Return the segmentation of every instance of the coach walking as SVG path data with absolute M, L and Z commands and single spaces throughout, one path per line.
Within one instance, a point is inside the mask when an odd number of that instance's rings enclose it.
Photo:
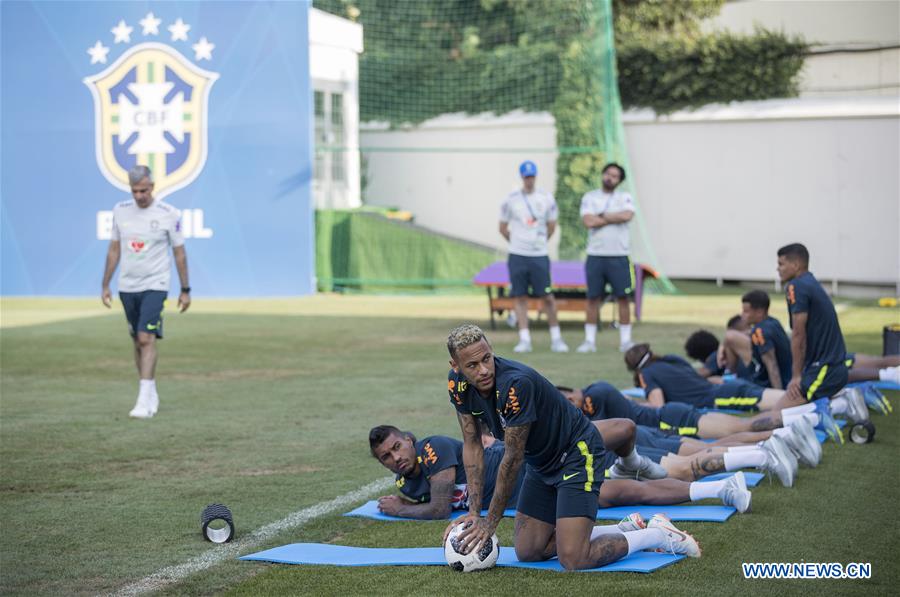
M 135 166 L 128 173 L 133 200 L 120 202 L 114 207 L 112 233 L 107 255 L 103 278 L 101 300 L 107 308 L 111 307 L 112 296 L 109 286 L 117 265 L 122 261 L 118 281 L 119 295 L 123 305 L 134 345 L 134 355 L 140 381 L 138 399 L 129 416 L 137 418 L 152 418 L 158 410 L 159 399 L 155 383 L 155 371 L 157 360 L 156 340 L 163 337 L 161 315 L 170 284 L 170 263 L 168 250 L 171 245 L 181 285 L 178 304 L 181 313 L 186 311 L 191 302 L 186 253 L 180 226 L 180 211 L 152 196 L 154 186 L 152 172 L 145 166 Z

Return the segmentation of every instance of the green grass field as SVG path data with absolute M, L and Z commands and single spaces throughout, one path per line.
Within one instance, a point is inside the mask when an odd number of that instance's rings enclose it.
M 109 313 L 94 299 L 2 299 L 0 440 L 0 594 L 91 594 L 117 592 L 159 571 L 224 550 L 201 539 L 198 516 L 205 505 L 218 501 L 231 507 L 240 541 L 267 524 L 357 489 L 388 474 L 368 455 L 367 432 L 373 424 L 392 423 L 420 434 L 460 433 L 445 391 L 447 360 L 444 343 L 448 329 L 465 320 L 486 325 L 486 298 L 478 296 L 403 297 L 322 295 L 304 299 L 244 301 L 196 301 L 188 315 L 168 314 L 158 373 L 161 409 L 149 422 L 128 419 L 137 385 L 124 319 L 118 307 Z M 900 526 L 898 522 L 900 407 L 892 417 L 874 416 L 879 431 L 873 445 L 826 445 L 824 463 L 815 470 L 803 470 L 793 490 L 764 481 L 754 493 L 753 512 L 720 524 L 684 524 L 703 543 L 704 558 L 683 562 L 650 575 L 555 573 L 500 569 L 464 576 L 442 567 L 344 568 L 269 565 L 228 559 L 177 582 L 160 584 L 162 594 L 333 594 L 422 595 L 488 592 L 499 594 L 690 593 L 696 595 L 776 591 L 796 593 L 895 594 L 900 577 Z M 280 533 L 247 552 L 299 541 L 390 547 L 438 546 L 444 522 L 385 523 L 339 516 L 355 504 Z M 635 327 L 635 339 L 652 341 L 656 351 L 680 353 L 684 338 L 701 325 L 717 331 L 740 306 L 735 294 L 647 296 L 644 321 Z M 632 385 L 616 347 L 617 332 L 606 329 L 599 336 L 601 351 L 596 355 L 551 354 L 545 324 L 534 326 L 536 352 L 522 359 L 558 383 L 583 384 L 602 378 L 621 386 Z M 871 562 L 872 580 L 748 581 L 741 577 L 740 562 L 801 562 Z M 898 321 L 898 312 L 850 301 L 838 305 L 849 350 L 880 354 L 882 325 Z M 490 335 L 499 354 L 510 355 L 515 333 L 504 326 Z M 564 336 L 573 347 L 581 338 L 580 318 L 572 314 L 564 323 Z M 512 522 L 506 520 L 499 529 L 501 545 L 511 545 Z M 784 320 L 784 306 L 777 301 L 773 313 Z

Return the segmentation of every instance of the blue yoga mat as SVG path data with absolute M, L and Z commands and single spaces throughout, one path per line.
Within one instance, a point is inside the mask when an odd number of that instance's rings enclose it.
M 376 499 L 367 502 L 355 509 L 344 514 L 344 516 L 361 517 L 378 520 L 391 521 L 414 520 L 422 520 L 388 515 L 378 511 Z M 453 510 L 449 518 L 451 520 L 461 517 L 467 514 L 468 510 Z M 515 517 L 516 513 L 516 509 L 506 509 L 504 512 L 504 517 Z M 482 510 L 481 516 L 486 517 L 489 511 Z
M 648 520 L 654 513 L 665 513 L 672 521 L 699 521 L 724 522 L 735 512 L 734 508 L 726 506 L 703 506 L 695 505 L 673 506 L 658 506 L 634 505 L 602 509 L 598 509 L 598 520 L 619 520 L 633 512 L 638 512 Z M 378 520 L 391 521 L 418 520 L 386 515 L 380 512 L 377 507 L 377 501 L 372 500 L 343 515 L 345 516 L 360 517 Z M 458 510 L 451 513 L 451 520 L 465 515 L 468 511 Z M 503 512 L 505 517 L 515 517 L 517 511 L 513 509 L 508 509 Z M 482 516 L 487 516 L 487 510 L 482 510 Z
M 643 399 L 646 397 L 643 389 L 638 387 L 633 387 L 629 388 L 625 388 L 620 390 L 623 395 L 630 398 L 636 398 Z
M 686 505 L 656 506 L 638 505 L 636 506 L 624 506 L 609 508 L 602 508 L 598 510 L 598 520 L 620 520 L 634 512 L 638 512 L 645 520 L 649 520 L 654 514 L 661 513 L 665 515 L 672 521 L 689 521 L 724 522 L 737 511 L 731 506 L 713 505 L 708 506 L 698 505 Z
M 244 556 L 239 559 L 250 561 L 264 561 L 287 564 L 333 565 L 341 566 L 420 565 L 447 565 L 442 548 L 437 547 L 425 548 L 366 548 L 314 543 L 295 543 Z M 607 572 L 616 571 L 648 573 L 672 564 L 685 556 L 647 552 L 633 554 L 607 566 L 583 571 L 587 572 Z M 562 567 L 556 559 L 542 562 L 520 562 L 516 560 L 514 550 L 509 547 L 501 547 L 497 566 L 563 571 Z
M 748 487 L 756 487 L 766 475 L 762 473 L 744 471 L 745 482 Z M 700 480 L 700 482 L 707 482 L 723 480 L 734 475 L 734 472 L 725 472 L 708 476 Z
M 856 386 L 871 385 L 881 390 L 889 390 L 900 391 L 900 385 L 894 382 L 886 381 L 865 381 L 861 382 L 855 382 L 847 384 L 849 386 Z

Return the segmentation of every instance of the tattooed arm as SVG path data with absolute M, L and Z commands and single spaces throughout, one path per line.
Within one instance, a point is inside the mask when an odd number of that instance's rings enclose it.
M 484 449 L 482 444 L 479 426 L 475 417 L 468 414 L 457 413 L 463 437 L 463 459 L 465 468 L 469 498 L 469 514 L 475 516 L 480 516 L 482 505 L 484 481 Z
M 524 461 L 525 446 L 530 429 L 530 423 L 525 425 L 508 427 L 504 433 L 505 451 L 499 466 L 498 476 L 495 485 L 493 497 L 490 505 L 487 520 L 489 527 L 494 530 L 502 518 L 505 508 L 514 492 L 519 471 Z
M 394 495 L 382 497 L 378 501 L 378 507 L 381 512 L 389 515 L 419 519 L 446 519 L 450 517 L 452 496 L 455 486 L 456 467 L 452 466 L 431 476 L 429 480 L 430 490 L 430 501 L 425 503 L 412 503 L 403 497 Z

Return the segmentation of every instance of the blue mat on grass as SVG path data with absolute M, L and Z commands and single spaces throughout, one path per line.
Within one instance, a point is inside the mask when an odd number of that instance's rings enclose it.
M 856 386 L 871 385 L 881 390 L 889 390 L 900 391 L 900 385 L 894 382 L 886 381 L 865 381 L 861 382 L 855 382 L 846 384 L 849 386 Z
M 756 487 L 762 480 L 766 476 L 762 473 L 744 471 L 745 482 L 749 488 Z M 706 482 L 722 480 L 734 475 L 734 472 L 724 472 L 706 477 L 700 480 L 700 482 Z
M 619 520 L 633 512 L 638 512 L 648 520 L 654 513 L 665 513 L 672 521 L 696 521 L 725 522 L 735 511 L 733 507 L 719 505 L 705 506 L 694 505 L 668 506 L 633 505 L 611 508 L 604 508 L 598 509 L 598 520 Z M 377 507 L 377 501 L 372 500 L 345 514 L 343 516 L 361 517 L 378 520 L 390 521 L 417 520 L 406 518 L 386 515 L 380 512 Z M 451 520 L 465 515 L 468 511 L 458 510 L 451 513 Z M 515 517 L 516 510 L 508 509 L 503 512 L 505 517 Z M 487 516 L 487 510 L 482 510 L 482 516 Z
M 366 548 L 314 543 L 295 543 L 244 556 L 239 559 L 247 561 L 266 561 L 275 563 L 348 566 L 415 565 L 434 565 L 447 566 L 443 549 L 438 547 L 424 548 Z M 647 552 L 640 552 L 608 565 L 582 572 L 610 572 L 614 571 L 647 573 L 674 564 L 685 556 Z M 556 559 L 542 562 L 520 562 L 516 560 L 514 549 L 508 547 L 501 547 L 497 566 L 563 571 L 562 567 Z

